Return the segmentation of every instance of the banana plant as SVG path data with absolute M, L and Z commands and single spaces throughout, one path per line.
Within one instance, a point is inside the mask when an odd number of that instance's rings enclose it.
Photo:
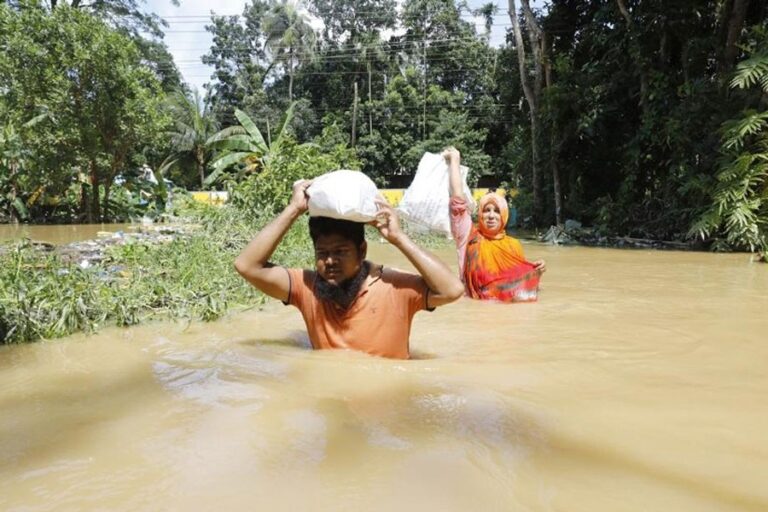
M 219 180 L 227 169 L 235 165 L 241 165 L 245 173 L 256 173 L 261 171 L 268 163 L 271 156 L 279 152 L 288 135 L 288 127 L 292 119 L 296 102 L 292 102 L 288 109 L 276 137 L 265 139 L 253 120 L 244 112 L 238 109 L 235 110 L 235 116 L 241 124 L 223 129 L 207 140 L 207 146 L 218 151 L 218 155 L 214 159 L 211 164 L 212 173 L 206 178 L 205 184 L 210 185 Z
M 0 130 L 0 168 L 4 172 L 0 172 L 0 213 L 4 213 L 15 219 L 26 220 L 29 216 L 28 208 L 20 196 L 18 178 L 21 171 L 25 170 L 32 153 L 29 149 L 25 147 L 22 134 L 8 121 Z M 41 114 L 23 124 L 22 128 L 27 129 L 32 127 L 47 117 L 47 114 Z

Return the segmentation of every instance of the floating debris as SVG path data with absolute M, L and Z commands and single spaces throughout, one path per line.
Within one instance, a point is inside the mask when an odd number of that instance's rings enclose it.
M 539 241 L 555 245 L 574 245 L 644 249 L 683 250 L 697 250 L 696 244 L 692 242 L 657 240 L 624 236 L 607 236 L 603 234 L 596 228 L 583 227 L 576 221 L 567 221 L 565 226 L 551 226 L 545 234 L 539 237 Z

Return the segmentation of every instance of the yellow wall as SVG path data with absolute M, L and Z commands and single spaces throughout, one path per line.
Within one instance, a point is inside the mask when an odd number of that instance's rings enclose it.
M 204 203 L 211 204 L 215 206 L 220 206 L 224 204 L 228 199 L 228 193 L 221 191 L 194 191 L 196 192 L 191 192 L 192 198 L 196 201 Z

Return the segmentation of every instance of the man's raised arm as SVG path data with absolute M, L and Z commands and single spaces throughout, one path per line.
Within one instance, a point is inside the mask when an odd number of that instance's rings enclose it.
M 444 263 L 433 254 L 419 247 L 400 229 L 398 217 L 394 209 L 387 203 L 383 201 L 376 201 L 379 209 L 376 215 L 378 219 L 372 223 L 385 239 L 400 250 L 416 268 L 430 290 L 427 303 L 429 309 L 455 301 L 464 294 L 464 285 Z
M 272 265 L 268 260 L 295 220 L 307 210 L 307 196 L 306 191 L 312 180 L 304 180 L 294 184 L 292 197 L 289 203 L 283 211 L 257 234 L 236 259 L 234 264 L 237 271 L 241 275 L 250 283 L 267 295 L 285 302 L 289 299 L 290 282 L 287 271 L 281 267 Z

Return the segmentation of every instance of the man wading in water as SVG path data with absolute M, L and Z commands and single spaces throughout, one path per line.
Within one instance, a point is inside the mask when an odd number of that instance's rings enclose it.
M 235 261 L 235 268 L 247 281 L 266 294 L 298 308 L 303 316 L 313 348 L 318 349 L 341 348 L 358 350 L 380 356 L 405 359 L 409 357 L 409 333 L 414 314 L 423 309 L 429 310 L 454 301 L 464 294 L 463 284 L 442 261 L 416 245 L 400 228 L 397 213 L 385 202 L 378 202 L 377 220 L 372 223 L 386 240 L 400 250 L 416 268 L 420 275 L 398 271 L 365 260 L 367 249 L 363 223 L 320 217 L 310 217 L 309 228 L 315 251 L 315 270 L 289 269 L 271 264 L 268 260 L 294 221 L 308 209 L 307 189 L 312 182 L 305 180 L 294 184 L 292 197 L 287 207 L 256 235 Z

